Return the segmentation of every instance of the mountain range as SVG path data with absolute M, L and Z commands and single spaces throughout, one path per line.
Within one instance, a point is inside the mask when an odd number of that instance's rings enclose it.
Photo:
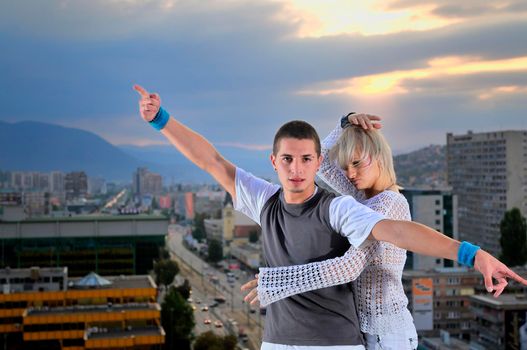
M 112 181 L 131 181 L 133 172 L 139 167 L 146 167 L 151 171 L 159 173 L 166 179 L 172 179 L 176 182 L 212 182 L 212 178 L 195 166 L 170 145 L 141 147 L 128 145 L 120 146 L 113 145 L 98 135 L 88 131 L 51 124 L 31 121 L 10 123 L 0 121 L 0 169 L 14 171 L 35 171 L 46 172 L 58 170 L 66 172 L 83 170 L 90 176 L 99 176 Z M 269 178 L 274 176 L 274 172 L 269 164 L 269 151 L 258 151 L 248 150 L 232 147 L 218 147 L 219 151 L 228 159 L 256 175 Z
M 130 182 L 135 169 L 141 166 L 161 174 L 167 181 L 196 183 L 212 182 L 212 178 L 190 162 L 173 147 L 169 145 L 139 147 L 130 145 L 115 146 L 92 132 L 45 123 L 28 121 L 15 123 L 0 122 L 0 170 L 48 172 L 58 170 L 65 172 L 83 170 L 90 176 L 99 176 L 111 181 L 123 181 Z M 416 187 L 441 184 L 445 177 L 445 147 L 432 145 L 411 153 L 395 156 L 394 160 L 399 182 L 404 186 Z M 263 178 L 277 179 L 269 161 L 270 150 L 249 150 L 236 147 L 217 146 L 220 153 L 235 164 Z

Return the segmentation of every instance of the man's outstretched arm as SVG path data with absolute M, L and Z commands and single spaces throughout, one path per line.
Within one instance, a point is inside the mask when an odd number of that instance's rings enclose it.
M 169 118 L 165 126 L 161 129 L 161 133 L 187 158 L 199 167 L 211 175 L 225 190 L 231 194 L 233 200 L 236 200 L 235 181 L 235 177 L 236 169 L 234 165 L 222 157 L 212 144 L 201 135 L 192 130 L 173 118 Z M 134 88 L 140 95 L 139 107 L 142 118 L 149 123 L 154 119 L 160 110 L 160 99 L 159 95 L 147 92 L 143 87 L 134 84 Z
M 438 232 L 424 225 L 413 222 L 392 220 L 380 220 L 373 228 L 369 238 L 391 243 L 399 247 L 416 253 L 458 261 L 458 254 L 461 243 Z M 478 249 L 475 255 L 473 265 L 475 269 L 479 271 L 483 275 L 486 288 L 489 292 L 494 291 L 495 297 L 499 296 L 507 285 L 507 278 L 511 278 L 527 286 L 527 281 L 515 273 L 493 256 L 481 249 Z M 493 285 L 493 278 L 497 280 L 497 284 Z

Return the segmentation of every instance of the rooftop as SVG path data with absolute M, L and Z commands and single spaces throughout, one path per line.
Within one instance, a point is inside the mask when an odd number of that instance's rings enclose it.
M 403 270 L 403 277 L 409 278 L 414 277 L 414 278 L 437 277 L 445 277 L 451 275 L 460 276 L 458 275 L 469 276 L 481 276 L 481 274 L 473 269 L 469 269 L 465 267 L 453 267 L 449 268 L 436 268 L 428 270 Z
M 128 304 L 98 305 L 79 305 L 64 307 L 53 307 L 27 308 L 27 316 L 47 315 L 60 314 L 83 313 L 117 312 L 143 310 L 160 310 L 159 304 L 149 303 L 126 303 Z
M 105 285 L 89 286 L 88 289 L 124 289 L 147 288 L 157 288 L 157 286 L 153 280 L 149 275 L 125 275 L 127 276 L 121 275 L 123 276 L 104 276 L 104 280 L 105 279 L 111 282 L 111 284 Z M 68 289 L 84 289 L 87 287 L 79 286 L 75 284 L 85 277 L 81 278 L 70 278 L 69 281 L 72 282 Z
M 480 302 L 489 306 L 493 306 L 498 309 L 515 310 L 519 309 L 523 310 L 527 309 L 527 294 L 503 294 L 497 298 L 490 295 L 477 295 L 471 296 L 471 299 Z
M 109 330 L 104 328 L 90 329 L 87 333 L 87 339 L 98 339 L 115 338 L 119 338 L 137 336 L 161 335 L 164 336 L 165 334 L 164 330 L 160 327 L 156 327 L 152 326 L 153 327 L 130 328 L 126 330 Z
M 13 222 L 36 223 L 61 222 L 82 222 L 105 221 L 129 221 L 133 220 L 140 221 L 163 220 L 169 220 L 168 218 L 162 215 L 156 215 L 141 214 L 137 215 L 83 215 L 68 217 L 47 217 L 26 219 L 21 221 L 12 221 Z M 4 221 L 5 223 L 9 223 L 10 221 Z

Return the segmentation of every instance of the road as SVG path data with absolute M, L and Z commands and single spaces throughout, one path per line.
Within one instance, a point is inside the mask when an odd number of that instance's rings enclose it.
M 258 307 L 252 307 L 254 313 L 250 312 L 250 307 L 243 302 L 244 293 L 239 290 L 242 284 L 254 277 L 242 272 L 240 279 L 232 283 L 228 283 L 226 274 L 210 266 L 198 256 L 183 246 L 182 239 L 187 229 L 178 225 L 170 225 L 167 241 L 167 246 L 173 257 L 180 263 L 181 275 L 189 280 L 193 291 L 192 298 L 195 309 L 196 326 L 195 331 L 196 335 L 208 330 L 214 329 L 217 334 L 221 334 L 221 330 L 237 335 L 240 330 L 248 334 L 248 341 L 243 345 L 251 349 L 260 349 L 264 318 L 258 311 Z M 220 320 L 225 326 L 218 330 L 213 326 L 203 324 L 206 314 L 211 321 Z M 225 303 L 221 303 L 216 307 L 210 307 L 214 302 L 214 298 L 219 296 L 225 297 Z M 203 304 L 209 305 L 209 311 L 200 311 Z M 201 304 L 196 304 L 197 300 L 201 300 Z

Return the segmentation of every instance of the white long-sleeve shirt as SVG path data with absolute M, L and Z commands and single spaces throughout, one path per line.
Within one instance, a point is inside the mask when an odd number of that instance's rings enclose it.
M 393 334 L 401 332 L 416 333 L 412 317 L 407 307 L 408 301 L 404 292 L 401 280 L 406 257 L 406 251 L 386 242 L 376 242 L 372 244 L 366 244 L 356 248 L 352 246 L 344 256 L 320 262 L 293 266 L 260 269 L 258 285 L 258 294 L 262 307 L 289 296 L 309 291 L 354 281 L 355 298 L 362 332 L 379 335 Z M 368 199 L 350 183 L 343 171 L 328 158 L 329 149 L 336 143 L 342 132 L 340 124 L 322 142 L 324 160 L 318 176 L 336 191 L 345 195 L 352 195 L 361 203 L 382 214 L 387 218 L 398 220 L 411 220 L 408 203 L 401 194 L 388 190 Z

